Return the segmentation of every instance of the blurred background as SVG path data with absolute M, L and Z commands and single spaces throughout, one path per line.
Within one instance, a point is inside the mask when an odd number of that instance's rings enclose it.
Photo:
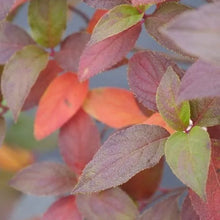
M 19 118 L 18 122 L 14 124 L 11 114 L 7 112 L 7 133 L 4 145 L 0 151 L 0 220 L 5 220 L 9 214 L 9 220 L 28 220 L 35 216 L 40 216 L 50 205 L 55 199 L 54 197 L 38 197 L 26 195 L 22 195 L 14 190 L 10 189 L 7 185 L 8 180 L 12 177 L 15 172 L 24 166 L 35 161 L 43 161 L 47 160 L 54 161 L 62 161 L 57 148 L 57 132 L 42 141 L 36 141 L 33 136 L 33 128 L 34 116 L 36 109 L 29 111 L 23 112 Z M 128 89 L 126 73 L 127 72 L 126 65 L 111 71 L 107 71 L 92 78 L 90 84 L 91 88 L 106 86 L 125 88 Z M 86 28 L 86 23 L 80 16 L 73 12 L 70 12 L 68 26 L 63 38 L 74 32 L 77 32 Z M 142 33 L 136 45 L 139 48 L 161 51 L 167 51 L 159 45 L 148 35 L 143 27 Z M 175 177 L 167 166 L 165 166 L 161 187 L 166 188 L 178 187 L 182 185 L 180 181 Z M 27 14 L 28 2 L 20 8 L 13 21 L 16 24 L 29 31 L 27 19 Z M 80 3 L 75 6 L 89 16 L 90 18 L 93 14 L 95 10 L 83 3 Z M 206 2 L 203 0 L 182 0 L 181 2 L 196 8 Z M 104 139 L 109 136 L 112 130 L 109 130 L 105 135 Z M 73 2 L 77 0 L 69 0 Z M 182 65 L 183 68 L 188 67 Z M 102 129 L 101 124 L 99 129 Z

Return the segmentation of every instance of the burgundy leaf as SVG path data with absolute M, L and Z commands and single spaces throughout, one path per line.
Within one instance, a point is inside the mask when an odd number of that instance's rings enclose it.
M 181 70 L 163 54 L 158 52 L 150 51 L 143 51 L 137 53 L 131 58 L 129 62 L 128 79 L 129 85 L 134 94 L 137 96 L 138 101 L 151 110 L 157 111 L 156 102 L 156 91 L 162 77 L 167 70 L 168 66 L 172 66 L 175 72 L 181 77 L 183 74 Z
M 62 157 L 69 167 L 73 169 L 77 174 L 81 174 L 82 171 L 87 163 L 91 160 L 93 156 L 99 148 L 101 144 L 100 143 L 100 138 L 98 129 L 92 119 L 83 110 L 79 110 L 77 114 L 65 124 L 61 127 L 60 131 L 59 140 L 59 145 Z
M 0 6 L 1 4 L 0 11 L 0 20 L 4 19 L 8 14 L 10 10 L 13 5 L 13 2 L 14 4 L 15 0 L 0 0 Z
M 118 5 L 125 4 L 130 4 L 131 2 L 131 0 L 83 0 L 84 2 L 93 7 L 99 9 L 110 9 Z
M 207 128 L 207 130 L 210 136 L 210 138 L 219 139 L 220 139 L 220 125 L 216 125 L 218 126 L 215 126 Z
M 99 193 L 95 193 L 88 195 L 78 195 L 76 198 L 77 205 L 82 215 L 87 219 L 98 219 L 103 219 L 120 220 L 118 219 L 129 220 L 137 219 L 138 213 L 137 207 L 128 195 L 120 189 L 118 188 L 114 188 Z
M 70 71 L 77 72 L 78 70 L 78 68 L 80 57 L 85 47 L 89 40 L 90 36 L 90 35 L 84 32 L 78 32 L 80 33 L 75 33 L 69 36 L 61 43 L 61 47 L 60 51 L 55 54 L 55 59 L 62 68 L 66 71 Z
M 80 59 L 79 68 L 79 80 L 85 80 L 99 73 L 108 69 L 123 59 L 126 54 L 134 47 L 136 40 L 137 40 L 141 30 L 141 24 L 139 23 L 132 27 L 127 30 L 120 33 L 114 36 L 108 38 L 102 41 L 92 45 L 88 44 L 83 53 Z
M 8 22 L 4 22 L 0 24 L 0 64 L 5 64 L 8 59 L 17 51 L 21 49 L 25 46 L 30 44 L 34 44 L 34 42 L 31 38 L 26 32 L 26 31 L 21 28 L 20 27 Z
M 27 167 L 20 171 L 14 176 L 10 182 L 10 186 L 22 192 L 40 196 L 45 195 L 59 195 L 67 193 L 71 191 L 76 183 L 76 176 L 66 165 L 53 162 L 41 162 L 43 163 L 38 163 Z

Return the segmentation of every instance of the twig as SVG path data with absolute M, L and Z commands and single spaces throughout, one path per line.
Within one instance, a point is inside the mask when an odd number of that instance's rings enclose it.
M 74 7 L 75 6 L 68 5 L 69 10 L 70 10 L 75 13 L 79 15 L 85 22 L 87 25 L 89 23 L 90 19 L 86 14 L 79 9 Z

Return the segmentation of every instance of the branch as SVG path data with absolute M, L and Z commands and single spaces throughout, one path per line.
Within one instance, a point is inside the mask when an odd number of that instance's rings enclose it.
M 87 25 L 89 23 L 90 19 L 86 14 L 79 9 L 75 8 L 74 6 L 68 5 L 68 9 L 80 16 L 85 22 Z

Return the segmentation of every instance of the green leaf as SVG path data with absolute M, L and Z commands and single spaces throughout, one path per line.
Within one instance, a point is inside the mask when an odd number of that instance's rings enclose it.
M 8 62 L 5 66 L 3 71 L 1 83 L 3 96 L 6 101 L 8 106 L 12 112 L 15 120 L 16 120 L 20 112 L 26 98 L 37 79 L 39 74 L 47 65 L 49 56 L 45 51 L 38 47 L 33 45 L 25 47 L 21 50 L 17 52 L 10 58 Z
M 206 183 L 208 174 L 208 170 L 210 161 L 211 150 L 210 148 L 211 144 L 209 136 L 207 132 L 200 127 L 197 126 L 192 128 L 188 134 L 183 132 L 177 132 L 170 137 L 167 141 L 165 145 L 165 152 L 166 160 L 168 164 L 173 172 L 180 180 L 194 191 L 204 200 L 206 196 Z
M 43 46 L 48 48 L 52 48 L 57 45 L 60 41 L 62 36 L 62 34 L 66 27 L 67 13 L 67 4 L 66 0 L 32 0 L 30 3 L 28 13 L 28 18 L 31 29 L 32 36 L 35 40 L 38 43 Z
M 180 82 L 180 80 L 175 72 L 172 67 L 168 67 L 166 72 L 162 78 L 158 87 L 156 97 L 156 101 L 158 109 L 161 115 L 168 124 L 173 128 L 180 131 L 184 130 L 188 127 L 189 123 L 190 115 L 190 109 L 189 102 L 184 102 L 178 105 L 176 101 L 177 97 L 176 97 L 179 90 Z
M 104 15 L 100 20 L 95 27 L 91 37 L 90 44 L 93 44 L 120 33 L 120 32 L 124 31 L 138 23 L 142 19 L 144 12 L 140 13 L 137 8 L 132 7 L 131 5 L 128 5 L 124 4 L 126 5 L 121 5 L 117 6 Z

